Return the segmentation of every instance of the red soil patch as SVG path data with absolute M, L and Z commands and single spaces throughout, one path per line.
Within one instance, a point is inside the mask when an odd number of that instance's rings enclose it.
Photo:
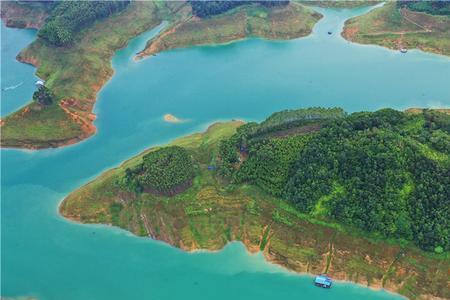
M 352 40 L 353 40 L 359 31 L 360 30 L 356 27 L 354 27 L 348 28 L 350 27 L 345 27 L 343 33 L 342 31 L 342 36 L 347 39 Z

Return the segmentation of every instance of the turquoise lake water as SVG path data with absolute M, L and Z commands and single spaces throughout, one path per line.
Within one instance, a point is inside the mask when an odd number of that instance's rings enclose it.
M 400 297 L 381 291 L 375 291 L 347 283 L 337 283 L 330 291 L 312 286 L 312 277 L 292 273 L 265 262 L 261 254 L 249 255 L 240 243 L 232 243 L 222 251 L 215 253 L 186 253 L 160 242 L 134 236 L 122 230 L 100 225 L 80 225 L 64 220 L 57 212 L 58 203 L 71 191 L 124 160 L 150 146 L 164 143 L 176 137 L 202 130 L 215 121 L 233 119 L 260 120 L 276 110 L 314 106 L 341 106 L 348 111 L 375 110 L 384 107 L 403 109 L 409 107 L 450 107 L 450 58 L 411 50 L 405 54 L 375 46 L 355 45 L 344 40 L 338 35 L 346 18 L 365 12 L 368 8 L 348 10 L 320 9 L 326 16 L 315 26 L 313 35 L 293 41 L 277 42 L 253 39 L 222 46 L 183 49 L 166 52 L 137 63 L 131 59 L 160 28 L 148 32 L 133 40 L 126 49 L 117 52 L 113 60 L 115 75 L 100 92 L 95 106 L 97 134 L 84 142 L 69 147 L 37 151 L 1 150 L 1 278 L 2 296 L 35 296 L 41 299 L 219 299 L 340 299 L 351 300 L 400 299 Z M 25 82 L 15 89 L 2 91 L 2 115 L 25 104 L 33 93 L 34 68 L 15 62 L 17 51 L 33 39 L 34 31 L 5 29 L 2 23 L 2 88 Z M 190 121 L 178 124 L 165 123 L 162 117 L 166 112 Z
M 0 61 L 1 75 L 1 116 L 4 116 L 16 110 L 24 104 L 24 102 L 32 98 L 30 92 L 34 89 L 36 80 L 38 79 L 34 74 L 35 68 L 30 65 L 21 63 L 15 60 L 16 55 L 34 39 L 37 31 L 33 29 L 24 29 L 6 28 L 2 22 L 1 31 L 1 56 Z

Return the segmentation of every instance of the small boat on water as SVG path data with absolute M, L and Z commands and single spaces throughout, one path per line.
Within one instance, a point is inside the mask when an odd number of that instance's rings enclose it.
M 326 288 L 331 288 L 332 284 L 332 281 L 330 277 L 329 278 L 326 274 L 322 274 L 320 275 L 315 277 L 314 284 L 319 287 Z
M 328 35 L 331 35 L 333 33 L 330 31 L 328 31 Z
M 402 53 L 407 53 L 408 50 L 405 48 L 401 48 L 400 51 Z

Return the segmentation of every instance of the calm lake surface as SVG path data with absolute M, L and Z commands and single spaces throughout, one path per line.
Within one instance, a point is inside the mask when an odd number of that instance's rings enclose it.
M 249 255 L 240 243 L 233 243 L 218 253 L 187 253 L 147 238 L 138 238 L 122 230 L 100 225 L 78 225 L 63 219 L 57 212 L 58 203 L 71 191 L 124 160 L 150 146 L 164 143 L 176 137 L 202 130 L 215 121 L 232 119 L 261 120 L 272 112 L 284 109 L 314 106 L 341 106 L 349 112 L 387 107 L 402 109 L 409 107 L 450 107 L 450 58 L 414 51 L 403 54 L 375 46 L 355 45 L 344 40 L 338 35 L 346 18 L 368 11 L 368 8 L 347 10 L 320 9 L 326 16 L 315 26 L 313 36 L 292 41 L 276 42 L 253 39 L 217 47 L 197 47 L 166 52 L 137 63 L 131 59 L 160 28 L 148 32 L 133 40 L 126 49 L 117 52 L 113 64 L 116 74 L 100 92 L 96 107 L 98 134 L 79 144 L 64 148 L 38 151 L 2 150 L 1 175 L 1 276 L 2 296 L 34 296 L 40 299 L 209 299 L 343 299 L 350 300 L 401 299 L 398 296 L 345 283 L 337 283 L 331 291 L 312 286 L 312 277 L 291 273 L 265 262 L 263 255 Z M 2 47 L 1 51 L 2 89 L 23 82 L 19 87 L 1 92 L 2 115 L 15 110 L 29 100 L 34 90 L 34 68 L 15 62 L 16 53 L 34 38 L 34 31 L 5 29 L 2 23 Z M 163 116 L 166 112 L 190 121 L 174 125 L 164 122 Z
M 31 99 L 32 92 L 35 87 L 35 83 L 38 78 L 34 74 L 35 68 L 30 65 L 21 63 L 15 60 L 16 55 L 34 39 L 36 35 L 36 30 L 32 29 L 23 29 L 7 28 L 2 21 L 1 28 L 1 55 L 0 59 L 1 77 L 1 116 L 4 116 L 15 111 Z

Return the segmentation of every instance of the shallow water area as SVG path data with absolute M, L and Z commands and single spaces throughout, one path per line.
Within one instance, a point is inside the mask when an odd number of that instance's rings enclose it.
M 135 62 L 133 57 L 165 24 L 136 38 L 124 49 L 118 51 L 113 60 L 114 76 L 99 93 L 95 109 L 98 134 L 85 141 L 65 148 L 36 151 L 1 150 L 1 210 L 2 234 L 1 238 L 2 296 L 35 296 L 41 299 L 227 299 L 231 298 L 244 299 L 402 299 L 397 295 L 372 290 L 348 283 L 338 283 L 330 290 L 315 288 L 310 276 L 298 275 L 266 262 L 261 254 L 249 255 L 241 243 L 231 243 L 223 251 L 187 253 L 157 241 L 136 237 L 125 231 L 103 225 L 80 225 L 63 219 L 57 212 L 58 203 L 71 191 L 112 167 L 152 145 L 162 144 L 174 138 L 202 130 L 215 121 L 232 119 L 261 120 L 273 112 L 283 109 L 316 106 L 340 106 L 349 112 L 389 107 L 400 109 L 411 107 L 450 107 L 449 58 L 417 51 L 410 51 L 406 54 L 378 47 L 353 44 L 342 39 L 339 33 L 346 18 L 366 12 L 368 8 L 352 9 L 318 9 L 326 16 L 315 26 L 312 36 L 291 41 L 270 41 L 251 39 L 221 46 L 207 46 L 169 51 Z M 28 101 L 34 89 L 34 69 L 26 65 L 24 71 L 4 72 L 3 66 L 15 64 L 11 51 L 17 51 L 31 41 L 28 30 L 10 30 L 2 28 L 2 39 L 14 41 L 14 49 L 2 46 L 2 88 L 23 80 L 23 85 L 14 90 L 2 91 L 2 113 L 14 110 Z M 163 121 L 167 113 L 189 122 L 172 123 Z M 6 101 L 16 103 L 7 108 Z

